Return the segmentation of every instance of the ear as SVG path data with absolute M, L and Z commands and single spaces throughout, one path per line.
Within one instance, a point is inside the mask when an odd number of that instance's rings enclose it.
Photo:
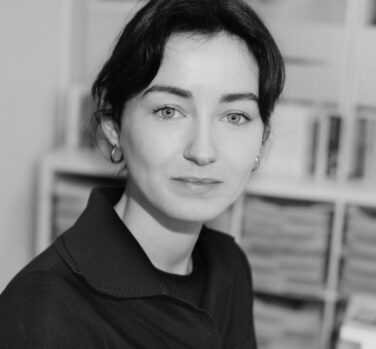
M 101 121 L 101 126 L 104 133 L 109 143 L 113 145 L 118 145 L 119 143 L 119 132 L 118 127 L 114 121 L 110 118 L 102 118 Z

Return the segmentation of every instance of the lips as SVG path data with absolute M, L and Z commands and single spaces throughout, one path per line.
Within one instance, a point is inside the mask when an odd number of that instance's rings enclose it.
M 198 195 L 201 197 L 206 197 L 211 194 L 216 192 L 216 191 L 223 182 L 214 178 L 206 177 L 190 177 L 184 176 L 186 177 L 180 177 L 172 178 L 173 182 L 177 183 L 177 189 L 185 195 L 187 194 L 196 196 Z
M 221 181 L 216 179 L 205 177 L 176 177 L 178 178 L 173 178 L 174 180 L 192 184 L 199 185 L 204 185 L 219 184 L 223 182 Z

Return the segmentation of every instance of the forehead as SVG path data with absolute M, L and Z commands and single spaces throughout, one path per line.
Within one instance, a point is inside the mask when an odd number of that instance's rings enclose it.
M 224 88 L 225 86 L 229 89 L 246 89 L 255 92 L 258 90 L 258 81 L 259 71 L 257 63 L 252 54 L 243 40 L 235 36 L 230 35 L 226 33 L 220 33 L 212 36 L 208 36 L 188 34 L 174 34 L 168 40 L 165 47 L 163 59 L 159 70 L 152 84 L 157 82 L 170 83 L 176 83 L 187 87 L 201 85 Z

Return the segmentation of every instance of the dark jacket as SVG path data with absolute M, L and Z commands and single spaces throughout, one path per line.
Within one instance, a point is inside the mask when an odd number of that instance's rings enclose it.
M 252 289 L 249 265 L 243 253 L 231 237 L 204 227 L 195 248 L 200 250 L 205 261 L 206 277 L 202 299 L 202 306 L 198 307 L 171 295 L 168 286 L 160 276 L 140 246 L 117 215 L 113 208 L 123 191 L 118 188 L 104 188 L 92 191 L 87 207 L 74 226 L 58 238 L 53 245 L 36 258 L 15 277 L 0 296 L 0 348 L 28 348 L 43 349 L 66 348 L 149 348 L 200 348 L 204 349 L 227 348 L 256 348 L 252 312 Z

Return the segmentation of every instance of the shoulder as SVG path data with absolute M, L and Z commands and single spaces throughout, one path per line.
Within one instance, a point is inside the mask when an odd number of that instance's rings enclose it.
M 6 313 L 10 314 L 22 309 L 26 311 L 34 311 L 39 313 L 48 309 L 52 311 L 54 305 L 65 302 L 64 301 L 63 293 L 65 289 L 69 288 L 68 283 L 61 278 L 50 271 L 39 271 L 22 272 L 17 275 L 8 285 L 0 296 L 0 313 L 2 314 Z
M 243 251 L 235 240 L 234 237 L 228 234 L 209 228 L 205 226 L 203 232 L 203 237 L 212 247 L 216 249 L 216 251 L 220 253 L 224 253 L 228 255 L 234 256 L 241 259 L 245 256 Z
M 228 267 L 232 269 L 231 271 L 236 273 L 243 272 L 246 277 L 250 277 L 251 273 L 250 266 L 247 258 L 244 252 L 235 240 L 233 236 L 207 227 L 205 227 L 203 233 L 203 237 L 206 241 L 206 245 L 209 245 L 211 249 L 221 260 L 225 262 Z
M 54 311 L 57 306 L 65 307 L 69 302 L 78 297 L 84 297 L 86 290 L 86 286 L 82 280 L 75 275 L 56 250 L 55 245 L 52 245 L 36 257 L 21 270 L 11 281 L 0 296 L 0 309 L 14 312 L 13 309 L 18 309 L 21 303 L 25 309 L 33 310 Z
M 21 302 L 26 302 L 30 299 L 34 300 L 30 303 L 40 306 L 44 303 L 50 302 L 53 297 L 57 298 L 66 291 L 74 288 L 74 277 L 69 268 L 56 251 L 53 245 L 52 245 L 26 265 L 11 281 L 0 296 L 0 305 L 4 306 L 4 299 L 10 300 L 17 299 Z
M 11 282 L 0 296 L 0 322 L 2 325 L 0 329 L 0 342 L 4 342 L 13 347 L 17 346 L 24 347 L 27 339 L 36 340 L 43 335 L 51 335 L 56 327 L 56 315 L 63 311 L 65 307 L 64 300 L 60 293 L 61 280 L 45 271 L 18 274 Z
M 61 266 L 55 261 L 50 265 L 47 261 L 51 256 L 45 256 L 39 257 L 23 269 L 9 284 L 0 296 L 0 343 L 7 343 L 8 347 L 22 347 L 33 348 L 55 348 L 56 343 L 63 343 L 65 348 L 74 348 L 74 342 L 83 335 L 79 332 L 81 318 L 79 313 L 85 305 L 79 307 L 73 305 L 84 304 L 85 300 L 73 277 L 69 278 L 58 270 Z

